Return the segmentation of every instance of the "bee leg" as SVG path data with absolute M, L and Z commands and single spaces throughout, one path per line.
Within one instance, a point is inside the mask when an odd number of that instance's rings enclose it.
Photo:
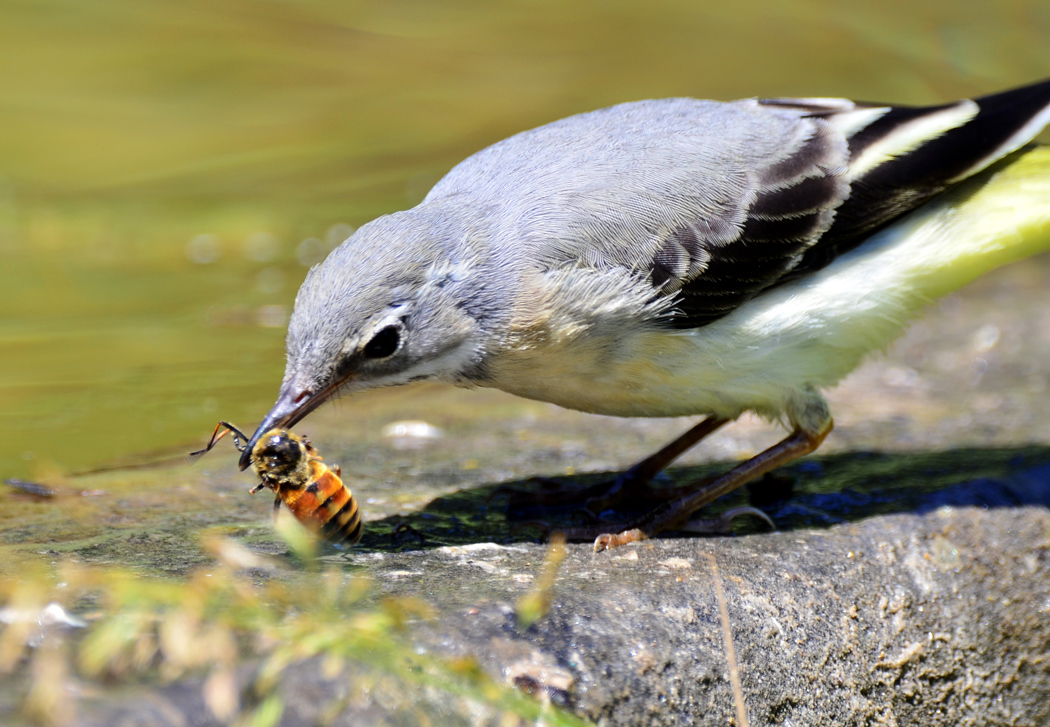
M 240 451 L 244 452 L 246 448 L 246 444 L 242 444 L 242 442 L 248 442 L 250 438 L 245 435 L 245 434 L 228 422 L 220 421 L 218 425 L 225 428 L 226 432 L 223 432 L 223 436 L 227 432 L 231 432 L 234 436 L 235 447 Z M 208 447 L 214 446 L 214 442 Z
M 241 431 L 228 422 L 220 421 L 215 428 L 207 446 L 203 449 L 189 453 L 189 457 L 194 459 L 208 452 L 225 436 L 231 432 L 234 436 L 234 440 L 235 446 L 239 451 L 244 452 L 247 445 L 242 443 L 250 440 Z
M 255 486 L 249 489 L 249 494 L 253 495 L 257 493 L 266 487 L 265 483 L 260 482 Z
M 330 469 L 334 472 L 337 477 L 341 478 L 341 467 L 338 465 L 333 465 Z
M 197 458 L 210 451 L 216 444 L 219 441 L 231 431 L 230 427 L 224 425 L 225 423 L 220 421 L 216 426 L 210 439 L 206 447 L 202 449 L 189 453 L 188 457 L 192 459 Z
M 280 497 L 279 496 L 274 499 L 273 514 L 273 518 L 274 524 L 276 524 L 281 503 Z

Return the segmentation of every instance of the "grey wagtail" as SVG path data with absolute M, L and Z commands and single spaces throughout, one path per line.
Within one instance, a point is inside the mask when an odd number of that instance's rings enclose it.
M 706 419 L 659 452 L 627 471 L 599 501 L 648 496 L 652 477 L 700 439 L 747 411 L 790 424 L 791 435 L 716 479 L 673 490 L 675 495 L 636 520 L 570 530 L 570 538 L 590 538 L 598 550 L 687 526 L 697 509 L 765 472 L 815 450 L 833 427 L 821 390 L 845 378 L 868 353 L 885 348 L 926 303 L 1003 264 L 1050 248 L 1050 149 L 1025 147 L 1050 121 L 1050 80 L 1028 87 L 932 107 L 914 108 L 826 98 L 747 99 L 728 103 L 679 98 L 628 103 L 571 117 L 510 137 L 469 157 L 440 180 L 419 206 L 368 222 L 309 272 L 297 296 L 287 335 L 287 368 L 276 402 L 245 449 L 246 455 L 263 432 L 292 425 L 336 395 L 423 380 L 489 387 L 587 412 L 636 417 L 706 415 Z

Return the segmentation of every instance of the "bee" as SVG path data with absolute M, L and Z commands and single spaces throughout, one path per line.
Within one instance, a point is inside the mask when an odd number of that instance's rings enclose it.
M 274 509 L 275 519 L 282 502 L 302 524 L 314 531 L 329 543 L 351 545 L 357 543 L 362 535 L 363 524 L 356 499 L 341 478 L 339 466 L 327 467 L 318 452 L 306 438 L 282 429 L 273 429 L 260 438 L 251 450 L 250 466 L 261 482 L 249 490 L 249 494 L 255 494 L 268 486 L 275 494 Z M 220 439 L 229 433 L 233 434 L 235 447 L 244 453 L 249 438 L 234 426 L 221 420 L 216 427 L 208 444 L 204 449 L 191 453 L 191 457 L 199 456 L 211 450 Z

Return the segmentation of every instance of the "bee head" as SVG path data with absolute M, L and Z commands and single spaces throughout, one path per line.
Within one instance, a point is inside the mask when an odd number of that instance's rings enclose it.
M 285 430 L 275 429 L 268 432 L 255 443 L 251 455 L 251 466 L 257 476 L 264 481 L 275 481 L 281 484 L 300 487 L 308 480 L 309 445 L 305 439 Z

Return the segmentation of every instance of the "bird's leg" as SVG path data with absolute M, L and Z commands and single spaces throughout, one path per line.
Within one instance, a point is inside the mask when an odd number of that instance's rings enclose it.
M 577 528 L 565 534 L 568 539 L 588 539 L 593 536 L 595 552 L 647 538 L 660 531 L 683 529 L 691 524 L 691 516 L 703 506 L 746 483 L 817 449 L 833 428 L 833 421 L 826 402 L 818 391 L 810 386 L 795 392 L 785 403 L 785 413 L 793 425 L 793 432 L 782 441 L 735 467 L 714 481 L 698 483 L 693 491 L 658 507 L 640 519 L 624 525 L 620 533 L 598 532 L 599 528 Z M 739 510 L 737 514 L 754 514 Z
M 569 488 L 557 482 L 544 478 L 539 481 L 555 486 L 539 492 L 530 492 L 508 487 L 500 487 L 489 498 L 504 494 L 510 495 L 510 507 L 550 505 L 582 505 L 586 510 L 595 515 L 625 500 L 643 502 L 663 501 L 680 497 L 684 492 L 695 488 L 695 484 L 687 488 L 654 488 L 650 486 L 652 479 L 687 450 L 730 420 L 709 417 L 696 425 L 667 445 L 648 457 L 640 461 L 611 481 L 601 482 L 585 488 Z
M 758 477 L 817 449 L 832 428 L 832 422 L 829 416 L 824 426 L 814 433 L 798 427 L 784 440 L 739 465 L 712 482 L 703 484 L 692 492 L 660 506 L 638 520 L 622 524 L 623 531 L 609 534 L 607 526 L 558 530 L 571 540 L 588 540 L 595 537 L 594 546 L 596 552 L 647 538 L 661 531 L 682 529 L 688 524 L 692 515 L 703 506 Z
M 677 492 L 678 488 L 650 488 L 651 481 L 676 459 L 707 436 L 726 424 L 730 420 L 710 417 L 702 421 L 658 451 L 634 465 L 608 485 L 603 493 L 594 495 L 585 501 L 585 506 L 594 513 L 598 513 L 615 505 L 626 499 L 660 499 L 661 490 L 666 491 L 667 499 L 672 499 L 681 494 Z

